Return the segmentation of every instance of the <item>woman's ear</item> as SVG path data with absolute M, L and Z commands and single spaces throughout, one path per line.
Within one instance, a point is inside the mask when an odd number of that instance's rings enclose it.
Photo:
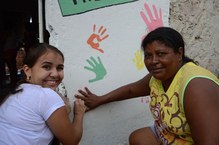
M 178 52 L 179 56 L 179 61 L 182 61 L 183 55 L 184 52 L 182 47 L 180 47 Z
M 24 65 L 23 68 L 23 70 L 27 78 L 27 79 L 31 77 L 31 71 L 30 67 L 29 67 L 26 65 Z

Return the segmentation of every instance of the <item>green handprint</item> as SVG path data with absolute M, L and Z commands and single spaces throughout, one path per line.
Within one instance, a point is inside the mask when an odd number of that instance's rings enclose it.
M 85 60 L 90 64 L 91 67 L 85 66 L 84 69 L 86 69 L 95 73 L 96 77 L 93 79 L 89 80 L 89 83 L 96 82 L 94 81 L 102 80 L 107 73 L 106 70 L 103 65 L 100 59 L 100 57 L 96 57 L 98 58 L 98 63 L 91 55 L 90 59 Z
M 142 56 L 142 50 L 137 50 L 135 53 L 135 58 L 132 59 L 133 63 L 134 62 L 137 69 L 140 70 L 144 68 L 144 62 Z

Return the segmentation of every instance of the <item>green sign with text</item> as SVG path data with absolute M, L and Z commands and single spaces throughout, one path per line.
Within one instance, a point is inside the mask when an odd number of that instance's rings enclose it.
M 79 14 L 83 13 L 97 9 L 111 6 L 116 5 L 132 2 L 139 1 L 137 0 L 59 0 L 59 3 L 62 14 L 64 16 Z

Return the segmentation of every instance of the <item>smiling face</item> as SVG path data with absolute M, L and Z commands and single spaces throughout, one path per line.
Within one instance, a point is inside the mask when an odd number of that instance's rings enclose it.
M 48 49 L 43 55 L 39 57 L 33 67 L 31 67 L 31 68 L 26 65 L 24 67 L 24 71 L 28 79 L 29 75 L 30 77 L 31 78 L 26 81 L 30 82 L 30 83 L 39 85 L 43 87 L 50 88 L 54 90 L 55 90 L 58 85 L 60 84 L 63 79 L 64 75 L 63 68 L 64 70 L 64 64 L 63 66 L 64 61 L 62 56 L 58 53 L 54 51 Z
M 182 64 L 182 50 L 180 47 L 179 52 L 174 52 L 174 50 L 172 48 L 168 47 L 163 43 L 160 41 L 154 41 L 151 43 L 147 44 L 145 48 L 144 49 L 144 59 L 145 65 L 149 72 L 157 79 L 162 81 L 163 83 L 168 82 L 170 83 Z

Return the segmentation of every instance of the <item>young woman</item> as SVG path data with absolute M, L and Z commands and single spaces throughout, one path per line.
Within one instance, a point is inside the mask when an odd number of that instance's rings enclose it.
M 33 144 L 46 145 L 50 144 L 54 136 L 64 145 L 77 145 L 82 137 L 83 125 L 83 118 L 85 110 L 84 101 L 79 99 L 74 102 L 74 117 L 72 122 L 70 121 L 65 104 L 60 96 L 54 91 L 61 82 L 64 76 L 63 69 L 64 71 L 64 57 L 61 51 L 59 51 L 56 47 L 46 44 L 41 44 L 30 48 L 24 60 L 24 64 L 23 68 L 24 74 L 24 80 L 18 84 L 11 84 L 11 85 L 1 89 L 0 94 L 1 98 L 0 103 L 0 144 L 8 145 L 15 144 L 20 144 L 27 145 Z
M 219 125 L 219 81 L 216 76 L 207 70 L 195 64 L 192 60 L 185 56 L 184 42 L 182 36 L 174 29 L 166 27 L 160 27 L 149 33 L 142 42 L 142 48 L 144 52 L 144 59 L 145 65 L 149 72 L 145 77 L 138 81 L 121 87 L 102 96 L 98 96 L 92 93 L 89 89 L 85 87 L 85 91 L 79 90 L 80 95 L 76 94 L 75 97 L 82 99 L 89 108 L 92 109 L 106 103 L 128 99 L 137 97 L 151 95 L 150 109 L 154 118 L 154 126 L 142 128 L 135 131 L 130 135 L 129 139 L 130 145 L 155 145 L 159 144 L 190 145 L 194 144 L 211 145 L 219 145 Z

